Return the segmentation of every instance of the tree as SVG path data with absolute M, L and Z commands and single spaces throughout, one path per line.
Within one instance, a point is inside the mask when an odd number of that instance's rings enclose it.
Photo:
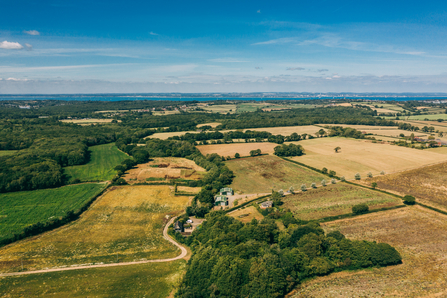
M 361 175 L 358 173 L 356 173 L 355 176 L 355 180 L 361 180 Z
M 335 179 L 331 179 L 331 183 L 334 184 L 336 184 L 336 180 Z
M 345 176 L 341 176 L 340 179 L 342 182 L 346 181 Z
M 336 174 L 336 172 L 332 170 L 330 170 L 328 174 L 329 174 L 330 177 L 334 177 Z
M 370 171 L 367 175 L 368 178 L 373 178 L 373 176 L 371 172 Z
M 381 175 L 385 175 L 385 171 L 381 171 L 380 174 Z
M 369 209 L 368 205 L 364 204 L 359 204 L 352 207 L 352 212 L 355 214 L 363 214 L 368 212 L 369 210 Z
M 239 153 L 235 153 L 235 158 L 240 158 L 240 154 Z
M 405 195 L 403 199 L 404 203 L 404 204 L 409 205 L 414 205 L 416 202 L 416 200 L 414 196 L 409 195 Z
M 314 181 L 311 185 L 312 188 L 317 188 L 317 186 L 315 182 Z
M 306 185 L 304 184 L 301 185 L 301 190 L 304 191 L 308 190 L 307 189 Z
M 376 182 L 372 182 L 371 185 L 374 190 L 377 186 L 377 183 Z
M 289 192 L 293 194 L 294 193 L 294 189 L 292 185 L 289 189 Z
M 334 148 L 336 154 L 337 152 L 338 154 L 339 150 L 341 150 L 341 147 L 337 146 L 338 147 Z
M 328 173 L 328 169 L 324 167 L 321 172 L 324 174 L 327 174 Z
M 321 182 L 322 186 L 326 186 L 326 181 L 324 178 Z

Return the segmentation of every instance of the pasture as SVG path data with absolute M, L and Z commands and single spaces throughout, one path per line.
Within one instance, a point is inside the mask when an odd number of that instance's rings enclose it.
M 251 222 L 252 219 L 261 220 L 265 217 L 253 206 L 248 206 L 250 207 L 246 207 L 243 209 L 239 209 L 235 211 L 228 213 L 228 216 L 230 216 L 242 222 L 243 223 L 247 223 Z
M 309 186 L 313 182 L 319 183 L 322 179 L 328 177 L 277 157 L 268 155 L 264 156 L 236 159 L 231 160 L 226 162 L 227 167 L 234 172 L 235 176 L 230 187 L 239 193 L 246 194 L 269 193 L 272 189 L 277 191 L 281 189 L 286 191 L 292 186 L 298 190 L 303 183 Z
M 168 186 L 123 186 L 121 187 L 114 187 L 97 200 L 77 221 L 50 232 L 11 244 L 0 249 L 0 272 L 12 272 L 20 270 L 22 259 L 24 269 L 29 270 L 74 265 L 74 264 L 109 263 L 174 257 L 180 254 L 179 249 L 162 237 L 162 230 L 167 220 L 164 215 L 177 215 L 184 210 L 189 201 L 189 197 L 183 196 L 175 196 L 170 190 Z
M 78 179 L 81 181 L 102 181 L 111 180 L 116 174 L 114 167 L 129 157 L 129 156 L 121 151 L 112 143 L 108 144 L 88 147 L 91 152 L 90 161 L 84 165 L 72 166 L 64 168 L 65 172 L 70 178 L 70 180 Z
M 343 183 L 329 184 L 325 187 L 320 187 L 316 189 L 309 189 L 305 192 L 300 192 L 296 194 L 283 197 L 284 207 L 291 210 L 297 218 L 304 220 L 314 220 L 332 216 L 352 213 L 352 206 L 363 203 L 367 204 L 371 210 L 387 207 L 402 205 L 402 200 L 393 196 Z
M 17 150 L 0 150 L 0 157 L 3 156 L 11 155 L 16 153 L 17 152 L 19 151 Z
M 88 118 L 84 119 L 68 119 L 60 120 L 60 121 L 65 123 L 84 124 L 96 124 L 100 123 L 101 124 L 110 123 L 114 120 L 112 119 L 99 119 L 91 118 Z M 117 120 L 117 122 L 121 122 L 121 120 Z
M 225 113 L 223 114 L 230 113 L 236 113 L 237 107 L 237 105 L 233 104 L 228 104 L 224 105 L 204 105 L 200 106 L 200 105 L 198 106 L 206 111 L 214 113 Z
M 208 154 L 216 153 L 221 156 L 234 158 L 234 154 L 238 153 L 242 156 L 249 156 L 251 150 L 255 150 L 260 149 L 262 154 L 273 154 L 275 147 L 279 145 L 277 144 L 265 142 L 259 143 L 252 142 L 254 143 L 236 143 L 224 144 L 202 145 L 196 146 L 202 154 L 206 156 Z
M 305 150 L 305 155 L 298 157 L 293 157 L 292 159 L 319 169 L 325 167 L 336 172 L 338 176 L 344 176 L 349 180 L 354 179 L 355 173 L 360 173 L 363 179 L 367 173 L 371 172 L 374 176 L 379 175 L 381 171 L 391 173 L 420 167 L 444 161 L 447 161 L 446 155 L 424 150 L 420 150 L 386 144 L 372 143 L 369 141 L 337 137 L 329 138 L 317 138 L 298 142 Z M 336 154 L 334 148 L 341 147 L 340 151 Z
M 366 179 L 368 180 L 363 182 L 369 184 L 374 181 L 378 184 L 378 188 L 405 195 L 409 194 L 415 196 L 417 200 L 425 204 L 433 206 L 442 209 L 447 210 L 447 174 L 447 163 L 443 163 L 411 170 L 384 176 L 375 177 L 372 179 Z M 447 154 L 446 148 L 436 148 L 442 150 Z
M 214 128 L 222 124 L 219 122 L 213 122 L 211 123 L 206 123 L 197 125 L 197 128 L 200 128 L 204 126 L 210 126 Z
M 15 234 L 19 234 L 27 226 L 40 222 L 44 223 L 54 218 L 62 217 L 70 210 L 75 211 L 80 209 L 87 202 L 98 194 L 105 188 L 105 184 L 90 183 L 86 184 L 71 185 L 58 188 L 28 191 L 5 193 L 0 194 L 0 240 L 11 237 Z
M 331 222 L 322 224 L 324 229 L 328 232 L 336 230 L 341 232 L 349 239 L 373 241 L 388 243 L 399 251 L 403 259 L 403 265 L 350 272 L 335 273 L 328 276 L 316 278 L 306 282 L 298 288 L 292 298 L 318 297 L 445 297 L 447 286 L 447 261 L 445 257 L 445 250 L 447 246 L 447 221 L 445 216 L 417 206 L 404 208 L 365 215 L 349 219 Z
M 176 289 L 179 283 L 186 264 L 185 260 L 179 260 L 174 262 L 142 264 L 137 265 L 86 269 L 71 271 L 16 276 L 0 278 L 0 292 L 7 297 L 146 297 L 163 298 L 168 297 L 171 292 Z
M 126 173 L 123 177 L 130 184 L 134 183 L 151 182 L 157 181 L 164 182 L 170 180 L 177 179 L 198 180 L 202 178 L 206 170 L 194 163 L 194 161 L 183 158 L 168 157 L 164 158 L 155 158 L 149 162 L 144 164 L 140 164 L 129 170 Z

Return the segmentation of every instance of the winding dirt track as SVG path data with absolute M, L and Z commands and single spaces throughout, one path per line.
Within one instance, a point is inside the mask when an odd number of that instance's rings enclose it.
M 165 226 L 163 232 L 163 236 L 166 240 L 170 242 L 176 246 L 181 249 L 181 254 L 177 257 L 166 259 L 159 259 L 139 261 L 130 262 L 114 263 L 108 264 L 86 265 L 82 266 L 72 265 L 71 267 L 55 268 L 46 269 L 40 270 L 19 272 L 7 273 L 0 274 L 0 278 L 3 277 L 23 275 L 54 272 L 76 270 L 94 268 L 110 267 L 119 266 L 124 266 L 149 263 L 169 262 L 181 259 L 185 257 L 188 253 L 185 247 L 184 247 L 171 238 L 168 234 L 168 230 L 169 226 L 173 223 L 176 218 L 177 217 L 173 217 Z

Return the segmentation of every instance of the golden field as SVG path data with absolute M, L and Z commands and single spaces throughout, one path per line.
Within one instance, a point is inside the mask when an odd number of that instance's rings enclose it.
M 228 215 L 242 222 L 243 223 L 247 223 L 251 222 L 252 219 L 261 220 L 265 217 L 253 206 L 250 206 L 243 209 L 239 209 L 235 211 L 228 213 Z
M 252 142 L 254 143 L 236 143 L 224 144 L 202 145 L 196 146 L 202 154 L 206 156 L 208 154 L 216 153 L 221 156 L 234 158 L 234 154 L 238 153 L 242 156 L 249 156 L 251 150 L 261 149 L 261 153 L 273 154 L 275 147 L 279 145 L 277 144 L 265 142 L 259 143 Z
M 167 214 L 176 215 L 183 211 L 189 201 L 189 197 L 183 196 L 176 196 L 170 191 L 168 186 L 122 186 L 113 188 L 101 197 L 78 220 L 61 228 L 0 248 L 0 272 L 12 272 L 20 270 L 22 261 L 25 270 L 31 270 L 80 264 L 97 263 L 110 263 L 118 261 L 131 261 L 145 259 L 153 259 L 175 257 L 180 253 L 178 248 L 164 239 L 162 233 Z

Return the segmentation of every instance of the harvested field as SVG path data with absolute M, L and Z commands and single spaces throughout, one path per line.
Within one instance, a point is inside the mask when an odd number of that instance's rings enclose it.
M 394 246 L 401 254 L 403 258 L 403 265 L 351 272 L 342 272 L 314 279 L 304 283 L 292 297 L 296 298 L 315 297 L 445 297 L 447 293 L 447 260 L 445 256 L 447 248 L 447 217 L 438 213 L 415 206 L 371 214 L 349 219 L 326 223 L 322 225 L 327 232 L 338 230 L 350 239 L 384 242 Z
M 268 193 L 273 189 L 278 190 L 282 189 L 286 191 L 292 186 L 297 190 L 304 183 L 309 186 L 313 182 L 320 182 L 325 176 L 292 163 L 275 156 L 261 156 L 229 160 L 225 164 L 234 172 L 235 176 L 230 187 L 243 194 Z
M 371 182 L 375 182 L 378 184 L 378 188 L 387 190 L 404 195 L 410 194 L 416 197 L 418 201 L 428 205 L 447 210 L 447 162 L 439 164 L 411 170 L 384 176 L 380 176 L 365 180 L 364 183 L 370 184 Z
M 194 163 L 194 161 L 183 158 L 168 157 L 164 158 L 155 158 L 151 161 L 147 163 L 138 165 L 134 168 L 127 171 L 123 178 L 129 183 L 155 182 L 157 181 L 164 182 L 168 180 L 177 179 L 197 180 L 201 179 L 206 170 Z
M 437 114 L 423 115 L 419 115 L 409 116 L 405 118 L 408 120 L 426 120 L 424 119 L 435 120 L 440 119 L 447 120 L 447 114 L 443 113 L 441 114 Z
M 292 158 L 294 160 L 321 169 L 325 167 L 336 172 L 338 176 L 344 176 L 349 180 L 354 179 L 354 175 L 359 172 L 363 179 L 369 171 L 376 176 L 382 171 L 390 173 L 406 170 L 440 162 L 447 161 L 446 155 L 424 150 L 420 150 L 378 143 L 372 143 L 369 141 L 335 137 L 331 138 L 319 138 L 301 141 L 297 143 L 304 147 L 306 155 Z M 341 147 L 340 153 L 335 153 L 334 147 Z
M 166 111 L 154 111 L 153 110 L 152 115 L 156 116 L 165 115 L 169 115 L 178 114 L 181 112 L 177 110 L 168 110 Z
M 253 206 L 250 206 L 243 209 L 239 209 L 235 211 L 228 213 L 228 215 L 242 222 L 243 223 L 247 223 L 251 222 L 252 219 L 261 220 L 265 217 Z
M 82 215 L 80 219 L 68 225 L 32 238 L 26 239 L 4 247 L 0 249 L 0 273 L 13 272 L 21 270 L 21 259 L 25 270 L 31 270 L 79 264 L 98 263 L 112 263 L 118 261 L 129 261 L 175 257 L 179 254 L 179 249 L 164 239 L 162 235 L 163 226 L 166 221 L 165 215 L 169 214 L 174 215 L 183 211 L 189 201 L 189 197 L 183 196 L 176 196 L 170 191 L 168 186 L 122 186 L 115 187 L 100 198 Z
M 168 132 L 156 133 L 152 135 L 146 137 L 143 139 L 154 138 L 154 139 L 157 138 L 163 140 L 165 140 L 169 138 L 170 137 L 177 136 L 181 136 L 187 133 L 199 133 L 196 131 L 183 131 L 179 132 Z
M 242 156 L 249 156 L 251 150 L 255 150 L 260 149 L 263 154 L 267 153 L 268 154 L 273 154 L 275 148 L 279 144 L 265 142 L 261 143 L 236 143 L 224 144 L 204 145 L 196 146 L 204 156 L 205 155 L 215 153 L 221 156 L 228 157 L 226 156 L 234 157 L 235 153 L 239 153 L 241 157 Z
M 215 105 L 201 106 L 201 108 L 207 111 L 215 113 L 235 113 L 237 108 L 237 105 L 233 104 L 229 104 L 225 105 Z
M 68 123 L 83 124 L 102 123 L 110 123 L 114 120 L 112 119 L 99 119 L 89 118 L 87 119 L 68 119 L 60 120 L 61 122 Z M 121 120 L 116 120 L 119 122 L 121 122 Z
M 214 128 L 220 125 L 222 123 L 216 122 L 213 122 L 211 123 L 200 124 L 196 126 L 199 128 L 200 128 L 204 126 L 210 126 Z
M 166 298 L 178 285 L 186 264 L 185 260 L 179 260 L 174 262 L 141 264 L 137 265 L 117 267 L 84 269 L 80 270 L 16 276 L 0 278 L 0 293 L 7 293 L 5 297 L 143 297 Z
M 393 196 L 343 183 L 339 183 L 334 185 L 330 185 L 316 189 L 310 189 L 305 192 L 300 192 L 294 195 L 289 195 L 283 198 L 285 208 L 289 208 L 297 217 L 303 220 L 312 220 L 345 214 L 352 213 L 352 206 L 363 203 L 367 204 L 371 210 L 387 207 L 402 205 L 402 200 Z
M 192 187 L 182 186 L 178 186 L 177 188 L 177 192 L 184 193 L 192 194 L 196 194 L 200 192 L 201 188 L 202 187 Z

